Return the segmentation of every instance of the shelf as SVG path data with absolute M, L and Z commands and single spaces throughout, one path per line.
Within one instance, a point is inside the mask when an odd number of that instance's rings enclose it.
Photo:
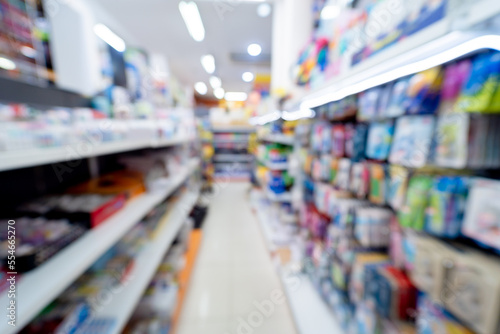
M 340 334 L 344 333 L 334 316 L 333 312 L 326 303 L 320 296 L 310 280 L 305 274 L 297 273 L 287 269 L 283 269 L 279 271 L 279 276 L 286 294 L 291 311 L 299 333 L 304 334 L 312 333 L 319 334 L 329 334 L 333 333 Z
M 268 189 L 266 191 L 266 195 L 269 200 L 274 202 L 278 202 L 287 203 L 292 201 L 292 196 L 291 192 L 287 192 L 280 194 L 276 194 Z
M 265 141 L 274 143 L 278 143 L 284 145 L 293 146 L 295 138 L 292 136 L 280 134 L 271 134 L 260 138 L 261 141 Z
M 277 163 L 264 160 L 263 159 L 259 159 L 259 162 L 271 170 L 276 171 L 281 171 L 288 170 L 289 166 L 289 163 L 287 162 L 281 162 Z
M 230 127 L 226 128 L 213 128 L 212 131 L 214 133 L 253 133 L 256 131 L 255 128 L 245 127 Z
M 163 258 L 178 234 L 190 212 L 187 208 L 192 208 L 196 202 L 199 195 L 199 190 L 185 193 L 160 224 L 157 230 L 155 239 L 146 246 L 140 253 L 135 261 L 135 265 L 130 274 L 130 278 L 121 292 L 113 296 L 110 302 L 101 310 L 97 312 L 96 317 L 101 318 L 112 319 L 116 321 L 114 328 L 110 333 L 121 333 L 156 272 Z
M 282 267 L 278 266 L 278 272 L 281 283 L 287 297 L 288 303 L 294 319 L 297 329 L 300 334 L 307 334 L 311 333 L 320 334 L 329 334 L 333 333 L 342 334 L 343 330 L 338 323 L 329 307 L 320 296 L 310 280 L 306 275 L 292 271 L 287 267 Z M 262 198 L 262 193 L 259 191 L 255 191 L 252 195 L 252 203 L 268 249 L 273 254 L 277 247 L 273 241 L 275 233 L 269 223 L 265 209 L 260 206 L 259 202 Z
M 5 334 L 15 333 L 17 329 L 21 329 L 33 319 L 38 313 L 61 293 L 75 280 L 83 273 L 103 254 L 112 246 L 118 242 L 121 238 L 149 212 L 171 194 L 192 174 L 199 164 L 199 159 L 193 159 L 187 168 L 172 180 L 170 184 L 161 191 L 144 194 L 128 203 L 125 207 L 96 228 L 89 231 L 80 238 L 65 248 L 40 267 L 21 276 L 17 284 L 17 327 L 11 327 L 5 322 L 0 323 L 0 333 Z M 0 307 L 8 305 L 7 293 L 3 293 L 0 297 Z
M 214 145 L 221 144 L 247 144 L 249 143 L 249 139 L 236 139 L 232 140 L 214 140 L 213 143 Z
M 216 154 L 214 158 L 214 161 L 219 162 L 248 162 L 253 161 L 254 157 L 253 155 L 245 154 Z
M 0 152 L 0 171 L 4 171 L 36 166 L 53 163 L 57 163 L 85 158 L 100 156 L 149 148 L 157 148 L 173 146 L 189 142 L 193 139 L 185 137 L 171 139 L 164 139 L 155 141 L 147 140 L 137 141 L 129 140 L 91 145 L 84 150 L 80 145 L 49 148 L 39 148 L 23 150 Z

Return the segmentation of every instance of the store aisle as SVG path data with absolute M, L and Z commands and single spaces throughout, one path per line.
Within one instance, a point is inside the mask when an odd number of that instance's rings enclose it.
M 296 333 L 293 321 L 283 290 L 268 252 L 256 218 L 251 211 L 248 195 L 250 185 L 246 183 L 232 183 L 227 185 L 218 193 L 213 195 L 209 213 L 205 222 L 203 240 L 181 316 L 177 334 L 292 334 Z

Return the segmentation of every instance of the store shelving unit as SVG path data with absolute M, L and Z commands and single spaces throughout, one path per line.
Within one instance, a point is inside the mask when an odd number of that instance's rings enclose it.
M 173 178 L 168 186 L 160 191 L 144 194 L 133 200 L 124 208 L 112 216 L 96 228 L 91 230 L 70 245 L 65 248 L 40 267 L 23 275 L 17 284 L 17 327 L 8 326 L 7 322 L 0 323 L 0 333 L 10 334 L 29 323 L 39 312 L 62 292 L 103 254 L 113 245 L 117 242 L 152 209 L 164 200 L 188 179 L 187 178 L 199 167 L 199 159 L 192 159 L 184 170 Z M 0 305 L 8 305 L 9 300 L 5 291 L 0 297 Z
M 245 155 L 239 154 L 217 154 L 214 159 L 215 162 L 249 162 L 253 161 L 253 156 L 248 154 L 243 154 Z
M 0 172 L 4 171 L 53 163 L 57 163 L 85 158 L 100 156 L 149 148 L 160 148 L 178 145 L 190 142 L 193 138 L 183 137 L 169 139 L 162 139 L 153 141 L 149 140 L 135 141 L 129 140 L 106 143 L 98 143 L 90 146 L 86 150 L 79 149 L 78 144 L 74 147 L 70 145 L 61 147 L 49 148 L 41 148 L 22 150 L 0 152 Z
M 161 261 L 173 242 L 186 219 L 190 211 L 176 208 L 191 208 L 195 203 L 199 195 L 199 188 L 194 191 L 190 191 L 184 194 L 159 225 L 155 239 L 144 249 L 140 253 L 136 259 L 135 265 L 123 290 L 119 293 L 113 296 L 110 302 L 103 307 L 103 309 L 97 312 L 96 317 L 101 318 L 116 319 L 114 327 L 110 333 L 121 333 L 135 308 L 156 272 Z
M 277 163 L 264 160 L 260 159 L 259 162 L 271 170 L 275 171 L 279 171 L 288 170 L 289 166 L 289 163 L 287 162 L 283 162 Z
M 282 267 L 278 266 L 277 269 L 282 287 L 287 297 L 289 306 L 293 316 L 298 332 L 302 334 L 314 333 L 323 334 L 328 334 L 332 333 L 343 334 L 343 331 L 338 323 L 329 307 L 320 297 L 311 281 L 305 274 L 296 272 L 287 266 Z M 262 193 L 258 192 L 253 197 L 252 205 L 257 217 L 268 250 L 272 255 L 278 247 L 273 241 L 275 233 L 270 225 L 269 219 L 265 209 L 259 204 L 262 197 Z
M 285 145 L 292 146 L 294 145 L 294 137 L 289 135 L 279 134 L 272 134 L 261 137 L 260 140 L 263 141 Z
M 276 193 L 269 191 L 271 190 L 267 190 L 266 193 L 267 198 L 271 201 L 274 202 L 291 202 L 292 200 L 292 196 L 291 192 L 287 192 L 280 194 L 274 194 Z

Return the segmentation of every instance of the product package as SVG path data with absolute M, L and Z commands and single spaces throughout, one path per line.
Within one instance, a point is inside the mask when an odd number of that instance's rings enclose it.
M 386 117 L 397 117 L 401 116 L 405 114 L 404 102 L 406 101 L 407 97 L 407 93 L 411 77 L 407 77 L 399 80 L 394 83 L 391 97 L 384 115 Z
M 370 182 L 370 171 L 369 166 L 365 163 L 353 163 L 351 171 L 350 185 L 349 190 L 354 193 L 356 197 L 362 199 L 366 198 L 369 192 Z
M 403 227 L 409 227 L 418 230 L 423 230 L 425 223 L 425 213 L 428 206 L 429 198 L 429 192 L 432 186 L 433 180 L 430 176 L 420 175 L 411 178 L 409 183 L 406 201 L 399 213 L 399 221 Z
M 391 165 L 389 168 L 389 176 L 388 185 L 387 202 L 393 209 L 398 210 L 403 206 L 406 196 L 408 184 L 410 173 L 407 168 L 395 165 Z
M 426 211 L 425 224 L 425 231 L 436 236 L 448 238 L 455 238 L 459 236 L 467 198 L 469 182 L 468 178 L 458 177 L 437 177 L 433 182 L 432 190 L 430 190 L 429 205 Z
M 405 112 L 410 115 L 421 114 L 434 114 L 438 108 L 441 95 L 440 96 L 443 77 L 441 67 L 435 67 L 415 75 L 410 79 L 407 91 L 407 97 L 404 103 Z
M 396 125 L 396 129 L 390 156 L 389 161 L 393 164 L 414 168 L 420 168 L 426 165 L 428 159 L 431 146 L 432 136 L 434 132 L 434 116 L 406 116 L 398 119 Z
M 366 153 L 367 158 L 377 160 L 385 160 L 388 158 L 391 147 L 393 137 L 394 133 L 394 123 L 391 121 L 386 121 L 382 122 L 372 123 L 370 126 L 367 142 Z
M 477 179 L 473 181 L 468 200 L 462 230 L 463 234 L 485 245 L 500 250 L 500 209 L 498 205 L 498 200 L 500 197 L 500 181 L 484 179 Z
M 464 85 L 469 77 L 471 72 L 472 63 L 470 59 L 466 59 L 457 63 L 448 65 L 445 70 L 444 78 L 441 93 L 441 99 L 439 109 L 439 115 L 446 115 L 455 112 L 456 104 Z
M 475 334 L 464 326 L 454 317 L 441 306 L 433 302 L 429 297 L 424 294 L 420 294 L 418 298 L 418 310 L 417 325 L 419 334 Z
M 478 56 L 473 59 L 472 69 L 466 84 L 463 89 L 460 97 L 457 102 L 457 110 L 469 112 L 492 112 L 491 106 L 495 94 L 498 88 L 500 80 L 500 52 L 489 52 Z
M 386 198 L 388 191 L 387 186 L 388 188 L 387 177 L 387 166 L 382 164 L 372 163 L 370 166 L 370 191 L 369 198 L 370 202 L 381 205 L 384 205 L 386 202 Z
M 376 87 L 362 93 L 360 93 L 359 102 L 358 120 L 362 121 L 366 121 L 373 120 L 377 118 L 378 105 L 378 101 L 380 96 L 382 92 L 382 88 Z
M 462 169 L 467 166 L 468 154 L 469 130 L 470 118 L 468 114 L 462 113 L 448 113 L 439 116 L 438 118 L 435 137 L 436 147 L 434 153 L 434 161 L 439 166 L 451 168 Z
M 369 126 L 365 124 L 358 124 L 355 128 L 353 139 L 353 144 L 352 161 L 357 162 L 362 161 L 365 157 L 367 138 L 368 134 Z
M 333 140 L 332 145 L 332 152 L 333 156 L 337 158 L 341 158 L 344 157 L 345 153 L 346 133 L 344 125 L 336 125 L 333 127 L 332 140 Z

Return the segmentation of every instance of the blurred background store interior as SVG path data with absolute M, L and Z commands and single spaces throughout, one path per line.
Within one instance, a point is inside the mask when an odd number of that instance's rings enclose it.
M 0 310 L 0 334 L 500 334 L 500 25 L 500 1 L 491 0 L 0 0 Z

